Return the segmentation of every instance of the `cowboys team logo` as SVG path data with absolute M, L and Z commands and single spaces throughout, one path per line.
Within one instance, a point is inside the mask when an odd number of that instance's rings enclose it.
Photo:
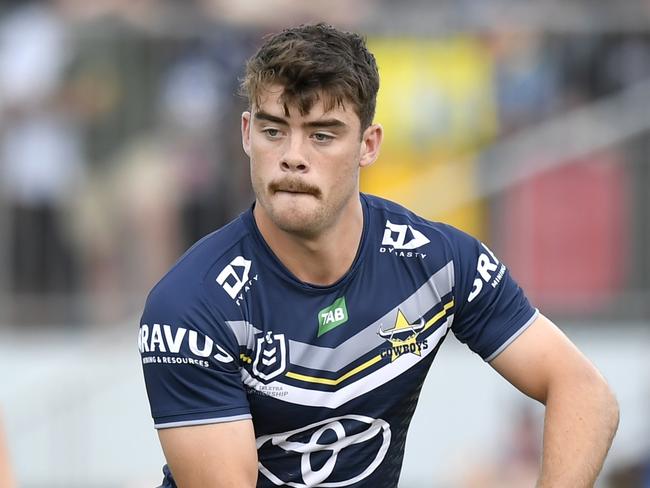
M 324 420 L 287 432 L 262 436 L 256 439 L 259 459 L 259 471 L 276 486 L 289 486 L 298 488 L 315 487 L 344 487 L 353 485 L 371 475 L 383 461 L 391 442 L 391 427 L 386 421 L 365 416 L 351 414 Z
M 286 368 L 287 358 L 286 344 L 284 334 L 274 334 L 270 330 L 262 337 L 257 339 L 256 352 L 252 367 L 253 374 L 258 378 L 264 381 L 268 381 L 276 377 L 284 372 Z
M 381 357 L 390 357 L 391 362 L 406 353 L 412 353 L 421 357 L 421 351 L 428 348 L 427 339 L 420 340 L 418 337 L 420 333 L 424 329 L 425 325 L 424 319 L 421 319 L 419 323 L 410 324 L 402 312 L 398 309 L 396 321 L 392 328 L 377 331 L 379 336 L 389 341 L 392 346 L 388 349 L 381 350 Z

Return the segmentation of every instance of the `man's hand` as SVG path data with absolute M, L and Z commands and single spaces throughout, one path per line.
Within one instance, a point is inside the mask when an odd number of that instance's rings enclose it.
M 257 456 L 253 426 L 250 420 L 237 421 L 194 426 L 160 429 L 158 433 L 166 459 L 178 488 L 254 488 L 257 480 Z
M 540 315 L 531 326 L 490 363 L 501 375 L 522 392 L 546 405 L 543 450 L 542 468 L 538 488 L 573 488 L 592 487 L 602 466 L 618 425 L 619 413 L 617 401 L 606 382 L 596 369 L 552 322 Z

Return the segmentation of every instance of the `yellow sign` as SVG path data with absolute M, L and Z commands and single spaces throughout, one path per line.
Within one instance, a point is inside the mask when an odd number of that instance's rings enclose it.
M 474 198 L 477 177 L 473 158 L 479 149 L 493 138 L 496 131 L 496 109 L 492 85 L 493 63 L 489 54 L 479 41 L 467 36 L 445 39 L 394 39 L 384 38 L 370 39 L 368 43 L 378 62 L 381 80 L 375 121 L 383 125 L 386 133 L 380 157 L 376 164 L 362 172 L 362 191 L 383 196 L 402 204 L 432 220 L 444 220 L 480 237 L 482 233 L 483 205 Z

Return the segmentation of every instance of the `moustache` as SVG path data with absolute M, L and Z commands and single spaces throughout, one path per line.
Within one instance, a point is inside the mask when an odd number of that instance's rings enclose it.
M 321 192 L 319 188 L 304 181 L 299 179 L 285 179 L 273 181 L 269 184 L 269 188 L 272 193 L 280 191 L 299 193 L 304 193 L 312 195 L 318 198 L 321 196 Z

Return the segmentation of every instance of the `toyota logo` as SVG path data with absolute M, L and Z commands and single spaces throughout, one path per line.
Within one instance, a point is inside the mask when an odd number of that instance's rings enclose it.
M 383 460 L 390 445 L 391 435 L 390 425 L 386 421 L 360 415 L 348 415 L 327 419 L 289 432 L 260 436 L 256 441 L 260 461 L 258 470 L 277 486 L 289 486 L 299 488 L 318 487 L 345 487 L 364 479 L 374 472 Z M 302 481 L 282 479 L 274 473 L 297 473 L 299 469 Z

